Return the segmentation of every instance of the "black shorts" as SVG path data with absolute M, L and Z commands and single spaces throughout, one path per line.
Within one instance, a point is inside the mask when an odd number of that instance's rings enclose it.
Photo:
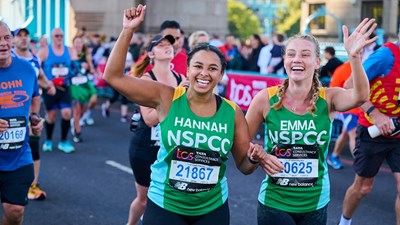
M 57 109 L 71 108 L 72 102 L 72 100 L 69 87 L 61 87 L 65 90 L 56 89 L 56 93 L 54 96 L 48 95 L 46 91 L 42 94 L 46 110 L 49 111 Z
M 15 205 L 19 205 L 24 206 L 28 204 L 27 194 L 30 186 L 34 179 L 34 169 L 33 164 L 30 164 L 19 168 L 13 171 L 0 171 L 0 187 L 1 203 L 7 203 Z
M 328 206 L 327 205 L 317 210 L 305 213 L 291 213 L 280 210 L 263 205 L 259 201 L 258 205 L 257 214 L 258 225 L 266 225 L 264 224 L 273 225 L 321 225 L 327 223 L 327 210 Z
M 152 140 L 152 128 L 148 127 L 141 118 L 138 123 L 138 127 L 133 133 L 130 143 L 129 150 L 129 157 L 131 166 L 136 182 L 140 185 L 145 187 L 149 187 L 151 179 L 150 178 L 151 171 L 150 167 L 157 159 L 157 155 L 160 147 L 158 141 Z
M 145 225 L 163 225 L 167 224 L 180 225 L 189 225 L 193 224 L 200 225 L 229 225 L 230 220 L 230 216 L 228 200 L 221 206 L 210 212 L 204 215 L 196 216 L 186 216 L 175 213 L 162 208 L 157 205 L 149 199 L 147 202 L 142 224 Z
M 133 147 L 129 148 L 129 161 L 130 161 L 133 174 L 135 177 L 136 183 L 137 183 L 145 187 L 149 187 L 150 185 L 150 177 L 151 171 L 150 166 L 156 161 L 157 157 L 158 150 L 160 147 L 156 147 L 152 146 L 154 147 L 149 147 L 145 149 L 138 149 Z
M 393 173 L 394 172 L 400 172 L 400 139 L 396 138 L 390 138 L 379 136 L 375 138 L 371 138 L 366 127 L 358 126 L 356 134 L 356 143 L 354 151 L 354 155 L 355 159 L 353 164 L 356 174 L 362 177 L 370 178 L 375 176 L 378 172 L 385 158 Z

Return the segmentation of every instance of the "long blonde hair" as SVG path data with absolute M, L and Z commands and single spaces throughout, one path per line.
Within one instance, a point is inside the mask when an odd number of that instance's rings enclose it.
M 319 75 L 318 70 L 314 70 L 313 78 L 311 90 L 312 96 L 310 102 L 310 106 L 306 108 L 313 116 L 317 108 L 316 107 L 316 103 L 319 97 L 319 92 L 322 86 L 321 82 L 319 80 Z M 282 108 L 283 104 L 282 102 L 289 84 L 289 80 L 290 79 L 286 78 L 279 87 L 277 91 L 277 94 L 279 101 L 272 105 L 272 108 L 276 110 L 280 110 Z M 313 43 L 314 43 L 316 56 L 318 59 L 320 56 L 320 48 L 318 40 L 313 36 L 308 34 L 304 35 L 299 34 L 290 38 L 287 43 L 286 46 L 293 40 L 296 39 L 300 39 L 309 41 Z

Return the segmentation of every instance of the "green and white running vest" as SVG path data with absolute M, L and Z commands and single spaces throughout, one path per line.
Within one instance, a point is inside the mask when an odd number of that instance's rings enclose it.
M 227 200 L 228 194 L 227 180 L 225 176 L 226 167 L 225 163 L 231 150 L 233 144 L 235 112 L 235 104 L 229 100 L 223 99 L 221 104 L 215 115 L 211 117 L 200 117 L 193 113 L 189 106 L 186 95 L 186 89 L 182 87 L 176 87 L 173 100 L 167 116 L 160 124 L 160 135 L 161 139 L 160 148 L 156 161 L 151 167 L 151 182 L 148 193 L 149 199 L 161 207 L 169 211 L 183 215 L 195 216 L 199 215 L 203 215 L 221 206 Z
M 332 122 L 329 116 L 328 107 L 326 100 L 326 88 L 322 88 L 319 93 L 319 97 L 316 104 L 317 109 L 314 115 L 308 112 L 304 115 L 299 115 L 295 114 L 283 106 L 280 110 L 276 110 L 271 107 L 270 112 L 267 114 L 265 124 L 265 148 L 269 153 L 278 157 L 280 161 L 284 164 L 285 170 L 273 176 L 266 176 L 262 183 L 258 199 L 264 205 L 287 212 L 296 213 L 304 213 L 316 210 L 325 206 L 330 201 L 330 186 L 326 158 L 330 141 L 331 133 L 331 126 Z M 271 106 L 278 101 L 277 91 L 278 87 L 274 87 L 268 88 L 269 100 Z

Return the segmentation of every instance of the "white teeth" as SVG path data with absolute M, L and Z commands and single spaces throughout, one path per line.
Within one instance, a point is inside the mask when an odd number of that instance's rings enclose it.
M 305 69 L 302 67 L 294 66 L 296 67 L 292 67 L 292 70 L 298 70 L 302 71 Z
M 205 84 L 209 84 L 210 82 L 206 80 L 197 79 L 197 82 L 200 83 Z

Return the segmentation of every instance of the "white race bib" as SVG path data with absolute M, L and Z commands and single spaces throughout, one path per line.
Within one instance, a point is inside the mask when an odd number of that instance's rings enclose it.
M 216 184 L 218 181 L 218 177 L 220 168 L 217 166 L 208 166 L 200 164 L 195 164 L 176 160 L 172 160 L 169 178 L 174 180 L 192 183 L 197 184 Z
M 68 67 L 53 67 L 51 71 L 52 75 L 56 77 L 65 76 L 67 76 L 69 72 L 69 71 Z
M 71 83 L 75 85 L 80 85 L 84 84 L 88 82 L 88 78 L 85 76 L 76 76 L 71 78 Z

